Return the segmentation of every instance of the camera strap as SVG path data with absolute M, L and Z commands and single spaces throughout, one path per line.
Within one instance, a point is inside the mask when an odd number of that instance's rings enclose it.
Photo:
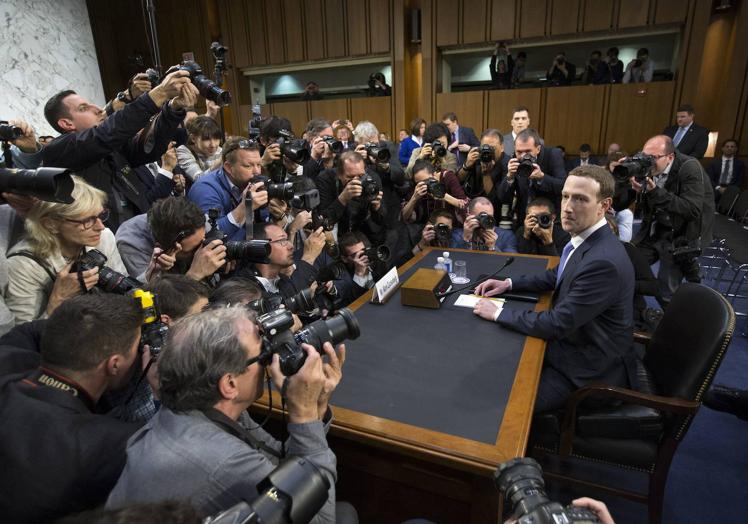
M 276 450 L 256 438 L 243 426 L 218 410 L 211 408 L 201 412 L 218 427 L 222 429 L 226 432 L 238 438 L 256 450 L 261 450 L 277 458 L 282 458 L 282 455 Z
M 27 251 L 19 251 L 7 255 L 6 258 L 10 258 L 16 256 L 20 256 L 31 259 L 41 266 L 48 275 L 54 284 L 56 279 L 56 275 L 54 271 L 47 265 L 45 261 L 31 252 Z

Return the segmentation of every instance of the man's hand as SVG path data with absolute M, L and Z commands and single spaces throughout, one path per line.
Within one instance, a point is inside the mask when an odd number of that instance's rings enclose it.
M 195 253 L 190 267 L 186 275 L 194 280 L 200 281 L 211 276 L 226 263 L 226 248 L 221 240 L 216 239 L 205 245 L 199 247 Z M 182 246 L 178 244 L 180 251 Z
M 353 257 L 354 268 L 354 272 L 356 276 L 365 277 L 370 271 L 370 262 L 367 256 L 362 252 L 357 252 Z
M 11 141 L 11 143 L 17 146 L 23 153 L 34 153 L 38 151 L 40 147 L 37 141 L 33 127 L 22 119 L 14 119 L 7 122 L 11 125 L 19 127 L 23 132 L 21 136 Z
M 272 362 L 268 369 L 276 387 L 279 391 L 283 391 L 283 386 L 286 381 L 286 404 L 288 408 L 289 423 L 302 424 L 319 420 L 319 405 L 325 385 L 326 378 L 321 356 L 315 348 L 308 344 L 303 343 L 300 348 L 308 354 L 304 364 L 296 374 L 290 377 L 286 377 L 281 373 L 279 355 L 274 353 Z
M 383 192 L 379 191 L 377 195 L 371 202 L 371 208 L 375 211 L 379 211 L 381 207 L 381 204 L 383 196 Z
M 206 98 L 206 111 L 205 115 L 213 119 L 214 120 L 218 121 L 220 110 L 220 106 L 214 102 Z
M 289 227 L 289 233 L 295 233 L 303 229 L 312 222 L 312 217 L 311 212 L 303 210 L 297 213 Z
M 533 166 L 533 170 L 529 177 L 530 180 L 534 180 L 541 181 L 544 177 L 545 176 L 543 172 L 538 164 L 534 163 Z
M 479 148 L 471 148 L 467 156 L 464 164 L 466 168 L 471 168 L 476 162 L 480 158 Z
M 288 212 L 288 204 L 284 200 L 276 198 L 269 198 L 268 208 L 270 215 L 275 222 L 279 222 L 283 220 L 286 216 Z M 279 227 L 283 227 L 286 225 L 284 224 Z
M 68 299 L 81 293 L 82 291 L 78 278 L 77 272 L 71 271 L 74 262 L 70 262 L 60 270 L 57 275 L 48 301 L 46 310 L 47 314 L 51 314 L 61 303 Z M 86 291 L 95 286 L 99 278 L 99 268 L 96 267 L 82 272 L 83 283 Z
M 572 501 L 572 505 L 578 507 L 587 508 L 595 513 L 602 524 L 615 524 L 615 523 L 609 511 L 604 503 L 587 497 L 581 497 L 583 498 L 576 499 Z
M 519 165 L 519 161 L 515 156 L 509 160 L 508 164 L 507 177 L 507 181 L 511 183 L 514 179 Z
M 266 147 L 261 160 L 263 166 L 266 167 L 277 161 L 281 160 L 281 150 L 280 145 L 276 143 L 273 143 Z
M 494 301 L 486 299 L 481 299 L 474 307 L 473 313 L 482 318 L 490 321 L 494 321 L 494 316 L 498 307 Z
M 186 181 L 184 176 L 180 174 L 175 174 L 172 178 L 173 184 L 174 182 L 173 192 L 175 196 L 183 196 L 185 192 L 186 186 Z
M 325 377 L 321 393 L 318 400 L 318 416 L 321 421 L 327 412 L 329 401 L 333 392 L 342 379 L 342 368 L 345 361 L 346 350 L 344 344 L 339 344 L 336 351 L 330 342 L 325 342 L 322 349 L 328 358 L 326 363 L 323 360 L 323 372 Z
M 171 142 L 168 147 L 166 152 L 162 155 L 161 160 L 161 167 L 168 172 L 172 172 L 177 165 L 177 157 L 175 149 L 175 142 Z
M 150 82 L 146 73 L 138 73 L 132 78 L 130 82 L 129 88 L 130 96 L 133 101 L 141 95 L 150 91 L 152 87 Z
M 311 158 L 317 161 L 323 158 L 328 147 L 326 143 L 320 135 L 311 140 L 310 148 L 311 148 L 310 154 Z
M 258 209 L 267 204 L 268 202 L 268 193 L 265 189 L 264 182 L 255 182 L 257 183 L 247 185 L 253 204 L 253 209 Z
M 458 144 L 457 147 L 458 148 L 460 152 L 467 152 L 471 150 L 471 146 L 468 144 Z
M 635 177 L 630 177 L 630 182 L 633 189 L 638 193 L 642 192 L 644 186 L 637 181 Z M 656 188 L 656 184 L 653 177 L 647 175 L 646 179 L 647 191 L 651 191 Z
M 304 248 L 302 258 L 303 260 L 311 265 L 313 265 L 316 260 L 319 256 L 324 248 L 325 244 L 325 235 L 322 227 L 319 227 L 307 237 L 304 243 Z
M 419 248 L 422 250 L 429 246 L 432 241 L 436 238 L 435 226 L 431 224 L 427 224 L 424 228 L 422 232 L 421 238 L 418 244 Z
M 426 182 L 422 181 L 417 183 L 414 189 L 411 199 L 414 202 L 416 202 L 428 194 Z
M 510 284 L 508 280 L 502 280 L 490 279 L 476 286 L 475 295 L 489 297 L 496 296 L 502 294 L 510 289 Z
M 148 267 L 145 274 L 146 280 L 150 280 L 154 273 L 164 271 L 168 271 L 173 267 L 176 262 L 176 258 L 174 253 L 170 254 L 166 252 L 160 247 L 155 247 Z
M 551 245 L 553 242 L 553 226 L 547 228 L 543 228 L 539 226 L 541 225 L 537 225 L 532 229 L 532 233 L 538 237 L 541 241 L 543 245 Z
M 36 202 L 40 202 L 37 198 L 29 196 L 19 195 L 13 193 L 3 192 L 2 197 L 16 212 L 21 218 L 25 218 L 26 215 Z
M 524 222 L 523 233 L 523 237 L 528 240 L 529 240 L 531 236 L 534 232 L 534 229 L 538 224 L 537 218 L 535 216 L 528 213 L 525 217 Z
M 482 229 L 480 232 L 481 237 L 487 248 L 492 251 L 495 249 L 495 245 L 498 238 L 496 231 L 492 229 Z
M 160 382 L 158 376 L 158 363 L 154 356 L 152 357 L 150 346 L 144 344 L 141 359 L 141 368 L 144 372 L 148 368 L 146 378 L 156 400 L 159 399 Z M 153 363 L 149 366 L 150 361 L 154 358 Z
M 422 160 L 429 159 L 433 156 L 433 150 L 431 144 L 424 144 L 421 148 L 419 153 L 418 158 Z
M 166 76 L 162 82 L 156 87 L 150 90 L 148 94 L 156 105 L 160 107 L 165 103 L 181 94 L 183 86 L 191 83 L 188 71 L 177 70 Z
M 475 215 L 468 215 L 463 225 L 463 240 L 466 242 L 471 242 L 475 230 L 480 227 L 480 225 Z
M 361 196 L 362 194 L 362 187 L 361 183 L 359 179 L 354 179 L 348 182 L 341 193 L 338 198 L 342 204 L 347 205 L 351 202 L 350 201 Z
M 199 97 L 199 90 L 190 82 L 182 87 L 180 94 L 176 97 L 172 99 L 171 104 L 172 108 L 178 109 L 194 107 Z

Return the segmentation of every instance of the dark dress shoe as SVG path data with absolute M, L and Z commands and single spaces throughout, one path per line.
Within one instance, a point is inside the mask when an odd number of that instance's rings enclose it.
M 748 390 L 742 390 L 719 385 L 713 385 L 703 397 L 703 404 L 708 407 L 714 410 L 730 413 L 743 420 L 748 420 Z

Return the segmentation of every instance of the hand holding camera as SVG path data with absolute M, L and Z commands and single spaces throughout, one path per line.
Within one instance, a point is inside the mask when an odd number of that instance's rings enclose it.
M 191 83 L 190 83 L 183 86 L 179 96 L 172 99 L 171 104 L 174 109 L 184 109 L 194 107 L 197 102 L 199 94 L 198 88 Z
M 469 151 L 464 164 L 465 168 L 472 168 L 481 156 L 480 153 L 479 148 L 473 147 Z
M 325 238 L 325 234 L 321 226 L 319 227 L 306 238 L 304 245 L 302 259 L 311 265 L 315 264 L 314 263 L 321 253 L 325 246 L 326 239 Z
M 643 180 L 637 180 L 637 177 L 631 175 L 630 181 L 632 188 L 638 193 L 645 191 L 645 184 L 646 186 L 646 191 L 651 191 L 656 188 L 656 184 L 653 177 L 649 176 L 644 177 L 646 182 Z
M 432 158 L 433 152 L 432 145 L 430 144 L 424 143 L 421 148 L 419 154 L 418 159 L 425 160 Z
M 421 181 L 416 184 L 411 199 L 414 202 L 416 202 L 428 194 L 428 189 L 427 185 L 425 181 Z
M 268 369 L 276 387 L 279 391 L 283 391 L 285 382 L 285 399 L 290 423 L 299 424 L 307 423 L 319 420 L 318 402 L 321 398 L 325 380 L 322 358 L 315 348 L 308 344 L 302 343 L 300 346 L 306 356 L 305 362 L 293 377 L 286 377 L 281 370 L 280 356 L 276 352 L 273 356 L 272 363 Z
M 192 279 L 200 281 L 211 276 L 226 264 L 226 254 L 227 248 L 221 240 L 216 239 L 211 241 L 206 245 L 201 245 L 196 251 L 189 269 L 186 275 Z
M 351 201 L 351 200 L 359 198 L 363 193 L 363 188 L 360 180 L 356 178 L 346 184 L 338 198 L 344 205 L 348 205 Z
M 143 94 L 151 90 L 153 86 L 151 84 L 149 77 L 147 73 L 137 73 L 131 80 L 129 86 L 129 92 L 132 100 L 134 100 Z
M 22 119 L 12 119 L 4 126 L 10 130 L 7 134 L 12 136 L 1 136 L 2 140 L 7 140 L 26 153 L 33 153 L 37 151 L 37 139 L 33 127 Z
M 73 265 L 77 262 L 73 261 L 68 264 L 59 271 L 55 280 L 53 288 L 48 301 L 46 310 L 47 314 L 51 314 L 62 302 L 81 293 L 82 291 L 77 272 L 73 270 Z M 81 276 L 86 291 L 92 289 L 97 283 L 99 279 L 99 267 L 93 267 L 93 268 L 82 271 Z
M 525 239 L 529 239 L 531 235 L 535 236 L 545 245 L 550 245 L 553 241 L 552 235 L 553 233 L 553 222 L 552 217 L 549 213 L 529 214 L 525 215 L 523 235 Z
M 166 76 L 158 86 L 150 90 L 148 94 L 156 105 L 160 107 L 168 101 L 181 95 L 184 86 L 191 84 L 190 76 L 187 71 L 177 70 Z
M 354 273 L 358 276 L 364 277 L 369 273 L 370 269 L 370 261 L 365 251 L 359 251 L 353 255 L 352 259 L 354 264 Z
M 376 195 L 371 201 L 371 208 L 375 211 L 379 211 L 383 197 L 383 193 L 380 189 Z

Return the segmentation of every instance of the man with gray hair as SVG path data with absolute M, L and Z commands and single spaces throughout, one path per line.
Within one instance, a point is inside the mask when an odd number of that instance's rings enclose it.
M 326 432 L 333 417 L 327 404 L 342 376 L 345 348 L 342 344 L 335 351 L 329 342 L 319 349 L 327 356 L 326 364 L 316 349 L 306 344 L 301 345 L 307 356 L 304 364 L 296 374 L 286 377 L 282 374 L 278 356 L 269 354 L 263 343 L 253 313 L 241 306 L 208 311 L 182 319 L 171 327 L 168 340 L 159 358 L 159 373 L 162 408 L 150 422 L 129 440 L 127 464 L 107 503 L 108 508 L 173 499 L 188 499 L 203 517 L 216 513 L 257 495 L 257 484 L 275 468 L 282 457 L 283 446 L 251 420 L 246 409 L 262 395 L 264 374 L 284 395 L 288 413 L 286 456 L 300 457 L 314 464 L 330 483 L 329 498 L 312 522 L 336 522 L 335 486 L 336 459 L 326 440 Z

